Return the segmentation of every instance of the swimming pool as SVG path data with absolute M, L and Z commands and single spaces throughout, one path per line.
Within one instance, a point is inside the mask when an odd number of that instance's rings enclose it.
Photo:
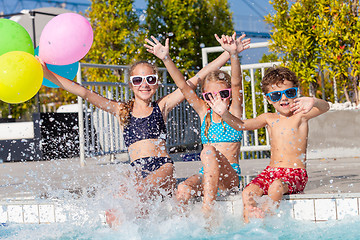
M 219 198 L 217 203 L 220 222 L 218 227 L 211 233 L 206 230 L 204 222 L 199 216 L 201 204 L 193 204 L 194 212 L 186 216 L 177 213 L 172 202 L 154 201 L 150 217 L 138 220 L 135 216 L 133 203 L 115 200 L 110 197 L 109 192 L 119 180 L 123 168 L 121 164 L 109 164 L 107 159 L 88 159 L 86 167 L 80 167 L 78 159 L 72 159 L 38 162 L 2 163 L 0 173 L 4 172 L 0 181 L 0 222 L 1 224 L 0 239 L 244 239 L 337 239 L 344 236 L 348 239 L 357 239 L 357 226 L 360 222 L 359 211 L 359 202 L 360 194 L 356 192 L 359 185 L 355 176 L 360 163 L 356 157 L 352 159 L 310 160 L 308 166 L 310 181 L 306 190 L 309 194 L 292 195 L 286 198 L 277 215 L 271 218 L 246 225 L 241 221 L 242 205 L 240 194 Z M 127 217 L 124 225 L 117 230 L 109 229 L 105 223 L 104 211 L 114 206 L 121 206 Z M 175 162 L 178 178 L 197 170 L 201 162 Z M 242 161 L 243 174 L 260 171 L 267 164 L 266 160 Z M 331 192 L 323 195 L 317 192 Z M 83 185 L 82 189 L 75 188 Z
M 358 228 L 360 221 L 358 205 L 360 196 L 356 197 L 352 196 L 332 196 L 327 200 L 324 195 L 312 196 L 308 195 L 298 196 L 291 200 L 285 200 L 275 215 L 262 220 L 258 220 L 248 224 L 244 224 L 241 219 L 241 199 L 237 195 L 220 199 L 216 207 L 218 223 L 214 223 L 212 231 L 207 230 L 204 220 L 200 216 L 201 203 L 197 203 L 191 206 L 191 212 L 185 215 L 174 211 L 172 202 L 156 202 L 150 215 L 144 219 L 128 218 L 120 228 L 114 230 L 107 227 L 99 210 L 99 205 L 89 199 L 76 200 L 71 203 L 63 202 L 54 203 L 52 208 L 50 204 L 42 203 L 39 212 L 38 219 L 35 212 L 31 218 L 29 212 L 31 202 L 22 202 L 23 214 L 15 210 L 20 204 L 11 207 L 12 215 L 17 212 L 19 217 L 18 222 L 25 220 L 25 224 L 12 222 L 0 228 L 0 239 L 7 239 L 341 239 L 358 239 L 360 235 Z M 350 203 L 347 208 L 340 207 L 335 215 L 339 216 L 323 222 L 325 216 L 322 208 L 316 208 L 316 201 L 320 201 L 318 206 L 324 206 L 324 200 L 336 203 L 350 199 L 355 201 L 357 209 L 353 209 Z M 308 200 L 314 202 L 315 214 L 316 223 L 309 221 L 309 203 L 303 204 Z M 45 224 L 29 224 L 35 220 Z M 16 216 L 11 216 L 11 220 L 16 220 Z M 9 203 L 4 209 L 10 207 Z M 350 215 L 345 214 L 347 210 Z M 36 206 L 34 201 L 32 206 Z M 330 210 L 330 214 L 334 211 Z

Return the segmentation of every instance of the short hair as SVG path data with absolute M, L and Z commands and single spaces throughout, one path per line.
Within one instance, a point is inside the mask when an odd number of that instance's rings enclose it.
M 292 82 L 294 87 L 298 87 L 299 85 L 299 81 L 295 73 L 289 69 L 285 67 L 270 67 L 270 68 L 266 70 L 265 74 L 261 82 L 261 88 L 263 92 L 263 93 L 267 93 L 269 86 L 276 85 L 280 85 L 278 84 L 284 83 L 285 80 Z

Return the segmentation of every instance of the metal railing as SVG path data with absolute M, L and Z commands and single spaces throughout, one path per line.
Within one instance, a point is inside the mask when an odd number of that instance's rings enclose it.
M 85 156 L 90 156 L 106 154 L 111 154 L 125 152 L 126 148 L 123 141 L 122 129 L 117 118 L 110 114 L 93 106 L 88 101 L 78 98 L 79 112 L 80 151 L 80 157 L 81 165 L 85 165 L 84 160 Z M 129 66 L 113 65 L 106 65 L 81 63 L 77 77 L 77 81 L 84 86 L 102 95 L 107 98 L 119 101 L 127 101 L 132 98 L 132 92 L 130 91 L 128 83 L 129 79 Z M 167 144 L 169 148 L 180 146 L 193 146 L 200 143 L 198 130 L 200 125 L 197 114 L 188 103 L 184 101 L 172 110 L 169 114 L 167 120 L 167 129 L 168 133 Z M 88 82 L 82 81 L 81 68 L 98 68 L 122 70 L 125 82 Z M 154 100 L 158 99 L 176 90 L 176 85 L 167 83 L 167 72 L 166 68 L 159 68 L 160 79 L 162 83 L 154 96 Z
M 257 117 L 258 113 L 257 109 L 260 107 L 257 103 L 257 98 L 261 98 L 261 102 L 262 102 L 265 114 L 268 110 L 268 105 L 262 94 L 257 94 L 255 90 L 256 83 L 259 83 L 263 77 L 265 72 L 265 69 L 281 63 L 279 62 L 273 62 L 269 63 L 263 63 L 242 65 L 242 76 L 243 85 L 247 78 L 250 84 L 251 91 L 245 94 L 250 95 L 251 99 L 251 112 L 252 118 Z M 241 152 L 266 151 L 270 150 L 270 144 L 268 132 L 265 128 L 266 141 L 260 142 L 259 139 L 259 134 L 258 130 L 248 131 L 244 131 L 242 144 L 241 148 Z M 244 97 L 243 102 L 243 119 L 246 119 L 246 110 L 247 104 Z M 222 68 L 223 71 L 231 72 L 230 65 Z M 255 75 L 256 71 L 258 71 L 259 75 Z M 258 76 L 258 78 L 255 77 Z
M 248 79 L 250 83 L 250 87 L 251 91 L 246 94 L 250 95 L 252 108 L 251 109 L 253 119 L 257 116 L 257 110 L 260 106 L 257 105 L 256 99 L 261 98 L 263 105 L 264 112 L 268 112 L 268 106 L 262 94 L 257 94 L 255 90 L 256 83 L 260 83 L 264 75 L 266 68 L 272 67 L 280 64 L 282 62 L 271 62 L 267 63 L 261 63 L 241 65 L 242 73 L 243 87 L 244 85 L 244 80 Z M 259 134 L 258 130 L 250 131 L 244 131 L 243 144 L 242 142 L 241 152 L 266 151 L 270 150 L 270 145 L 269 136 L 267 131 L 265 128 L 266 140 L 262 142 L 259 141 Z M 223 52 L 225 50 L 219 46 L 217 47 L 208 47 L 202 48 L 202 59 L 203 67 L 208 64 L 208 54 L 211 53 Z M 251 49 L 260 48 L 264 48 L 269 46 L 269 42 L 261 42 L 257 43 L 253 43 L 249 44 Z M 243 106 L 243 119 L 246 119 L 246 110 L 247 104 L 244 97 Z M 226 71 L 231 74 L 231 66 L 226 66 L 221 68 L 221 70 Z M 258 74 L 254 73 L 258 72 Z
M 79 110 L 80 153 L 80 161 L 83 166 L 85 156 L 89 156 L 105 154 L 112 154 L 126 151 L 122 135 L 122 129 L 116 117 L 102 110 L 97 109 L 91 104 L 85 100 L 78 98 Z M 132 98 L 132 93 L 129 88 L 128 84 L 129 78 L 129 66 L 106 65 L 81 63 L 77 77 L 77 81 L 84 86 L 110 99 L 114 99 L 118 101 L 127 101 Z M 192 146 L 200 144 L 200 121 L 197 114 L 188 103 L 184 101 L 171 111 L 168 116 L 167 125 L 168 134 L 167 145 L 170 149 L 177 146 Z M 280 64 L 280 62 L 274 62 L 272 63 L 263 63 L 242 65 L 243 79 L 249 79 L 251 86 L 251 92 L 247 93 L 251 97 L 252 111 L 252 117 L 256 117 L 258 107 L 256 104 L 257 97 L 263 99 L 263 95 L 255 93 L 255 84 L 262 79 L 266 68 Z M 97 68 L 122 70 L 124 78 L 124 82 L 86 82 L 82 81 L 81 68 Z M 244 131 L 244 136 L 241 149 L 242 152 L 257 151 L 265 151 L 270 150 L 270 145 L 268 133 L 266 131 L 266 140 L 261 142 L 259 139 L 258 129 L 253 131 Z M 154 100 L 162 97 L 170 93 L 176 89 L 176 85 L 167 83 L 167 70 L 164 68 L 159 68 L 162 83 L 155 95 Z M 214 48 L 203 48 L 203 53 L 222 51 L 222 48 L 216 47 Z M 262 101 L 264 105 L 264 112 L 268 111 L 267 101 Z M 222 70 L 231 72 L 230 67 L 223 67 Z M 243 116 L 245 116 L 246 102 L 244 99 L 244 109 Z M 207 58 L 203 54 L 204 65 L 206 65 Z M 265 47 L 263 43 L 254 46 Z

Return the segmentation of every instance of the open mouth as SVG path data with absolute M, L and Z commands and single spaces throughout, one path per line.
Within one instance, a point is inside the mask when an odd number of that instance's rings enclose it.
M 287 107 L 289 104 L 289 102 L 284 102 L 279 104 L 281 105 L 279 106 L 283 107 Z

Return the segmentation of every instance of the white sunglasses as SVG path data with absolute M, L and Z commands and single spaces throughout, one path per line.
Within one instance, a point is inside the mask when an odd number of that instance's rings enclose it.
M 148 85 L 156 85 L 158 81 L 158 75 L 154 74 L 153 75 L 141 76 L 130 76 L 130 82 L 131 82 L 133 86 L 139 86 L 143 83 L 144 79 L 145 79 Z

